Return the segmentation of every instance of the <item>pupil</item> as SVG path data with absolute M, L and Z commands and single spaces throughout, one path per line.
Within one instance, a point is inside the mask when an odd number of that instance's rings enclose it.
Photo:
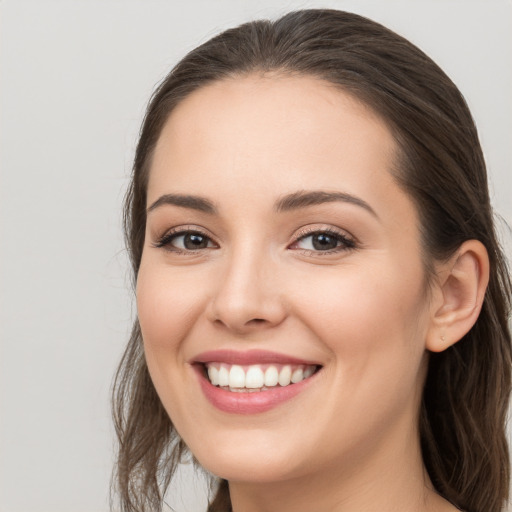
M 184 238 L 184 244 L 187 249 L 191 249 L 206 248 L 207 246 L 207 238 L 199 234 L 187 234 Z
M 326 250 L 336 248 L 337 244 L 337 240 L 333 237 L 325 234 L 318 234 L 313 237 L 313 245 L 315 249 L 320 250 Z

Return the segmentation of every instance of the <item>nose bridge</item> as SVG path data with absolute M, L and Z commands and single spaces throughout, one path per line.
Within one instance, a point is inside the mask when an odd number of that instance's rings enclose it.
M 212 308 L 213 320 L 224 325 L 230 329 L 241 332 L 265 326 L 276 325 L 282 321 L 285 315 L 285 309 L 277 286 L 278 276 L 277 262 L 272 258 L 264 244 L 245 239 L 229 250 L 218 277 L 216 293 L 212 301 Z

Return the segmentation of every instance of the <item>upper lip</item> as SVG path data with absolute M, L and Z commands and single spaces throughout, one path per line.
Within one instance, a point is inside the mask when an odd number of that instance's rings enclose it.
M 255 349 L 247 351 L 240 351 L 225 349 L 219 349 L 200 353 L 191 360 L 192 363 L 202 363 L 221 362 L 229 364 L 245 365 L 266 364 L 285 364 L 308 365 L 319 365 L 319 363 L 314 361 L 310 361 L 292 356 L 270 351 Z

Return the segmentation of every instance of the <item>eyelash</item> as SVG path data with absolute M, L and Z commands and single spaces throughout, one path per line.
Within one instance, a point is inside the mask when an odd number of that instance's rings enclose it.
M 338 243 L 337 247 L 325 251 L 321 250 L 300 249 L 304 254 L 313 255 L 328 255 L 351 250 L 356 248 L 356 243 L 354 239 L 349 236 L 331 228 L 320 229 L 316 228 L 309 228 L 299 233 L 296 240 L 291 245 L 293 246 L 299 242 L 315 235 L 326 235 L 334 239 Z
M 207 239 L 211 242 L 211 238 L 203 232 L 199 230 L 194 228 L 180 229 L 179 228 L 175 231 L 173 230 L 166 233 L 153 244 L 155 248 L 163 248 L 171 252 L 178 254 L 195 254 L 204 249 L 182 249 L 171 246 L 171 242 L 176 238 L 188 235 L 198 235 Z
M 326 235 L 335 239 L 338 246 L 332 249 L 324 250 L 299 249 L 303 254 L 312 255 L 327 255 L 355 249 L 357 246 L 354 239 L 338 231 L 331 228 L 323 229 L 309 229 L 298 234 L 297 239 L 288 247 L 290 247 L 314 235 Z M 171 245 L 173 241 L 177 238 L 189 235 L 197 235 L 207 239 L 208 243 L 212 241 L 210 237 L 205 233 L 195 228 L 183 229 L 179 229 L 172 231 L 166 233 L 153 244 L 154 247 L 164 249 L 177 254 L 196 254 L 203 250 L 209 248 L 191 249 L 180 249 Z

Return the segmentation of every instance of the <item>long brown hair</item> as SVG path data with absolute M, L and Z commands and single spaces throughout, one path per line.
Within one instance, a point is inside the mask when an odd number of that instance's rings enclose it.
M 146 221 L 146 189 L 153 151 L 162 129 L 173 108 L 190 93 L 216 80 L 267 71 L 313 76 L 326 80 L 359 98 L 383 118 L 394 135 L 399 148 L 399 162 L 394 172 L 397 180 L 413 199 L 420 213 L 424 258 L 428 274 L 432 260 L 449 257 L 465 240 L 478 239 L 484 244 L 490 257 L 491 275 L 481 314 L 468 335 L 443 353 L 431 354 L 419 419 L 419 429 L 425 466 L 438 493 L 466 512 L 498 512 L 509 494 L 509 460 L 505 424 L 511 384 L 511 339 L 507 323 L 510 312 L 511 280 L 495 232 L 489 198 L 485 165 L 474 122 L 460 91 L 432 60 L 408 41 L 379 24 L 358 15 L 334 10 L 305 10 L 287 14 L 276 21 L 256 21 L 225 31 L 189 53 L 165 78 L 152 97 L 142 126 L 125 206 L 125 234 L 135 282 L 141 259 Z M 136 320 L 130 340 L 117 372 L 113 395 L 114 420 L 119 442 L 118 460 L 114 480 L 124 512 L 161 511 L 165 491 L 186 448 L 179 438 L 154 389 L 145 361 L 139 324 Z M 228 512 L 231 508 L 226 482 L 220 482 L 209 511 Z

